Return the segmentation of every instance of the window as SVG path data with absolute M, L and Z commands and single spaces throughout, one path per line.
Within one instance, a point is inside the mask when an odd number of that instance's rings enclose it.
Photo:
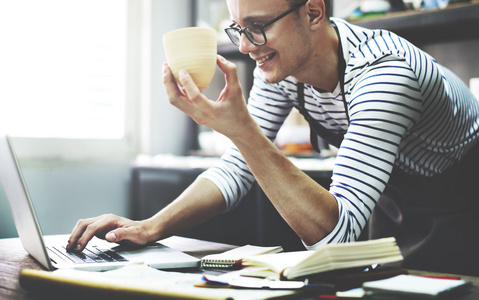
M 73 155 L 89 155 L 84 151 L 92 145 L 91 150 L 97 154 L 103 150 L 111 155 L 111 151 L 126 151 L 127 143 L 131 142 L 131 120 L 135 118 L 128 114 L 127 90 L 128 0 L 111 0 L 19 0 L 0 2 L 0 105 L 0 122 L 6 126 L 9 134 L 18 138 L 26 156 L 61 155 L 55 152 L 70 153 L 81 147 L 83 154 L 78 153 Z M 42 149 L 43 145 L 49 145 L 46 149 Z M 36 144 L 29 148 L 30 143 Z

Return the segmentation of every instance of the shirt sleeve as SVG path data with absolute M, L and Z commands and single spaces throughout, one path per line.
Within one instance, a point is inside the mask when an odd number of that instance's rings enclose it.
M 391 59 L 386 57 L 366 67 L 350 86 L 349 91 L 348 107 L 350 118 L 350 125 L 339 149 L 333 173 L 330 191 L 334 196 L 339 206 L 339 220 L 335 228 L 324 238 L 316 244 L 306 247 L 312 249 L 324 243 L 337 243 L 357 240 L 379 198 L 388 183 L 398 152 L 399 146 L 404 137 L 419 119 L 422 111 L 422 96 L 416 76 L 407 63 L 401 60 Z

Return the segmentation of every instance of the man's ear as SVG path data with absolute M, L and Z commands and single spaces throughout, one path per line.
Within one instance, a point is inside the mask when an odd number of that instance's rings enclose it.
M 310 26 L 311 26 L 315 28 L 322 24 L 322 23 L 326 18 L 326 10 L 324 0 L 310 0 L 305 4 L 309 17 Z

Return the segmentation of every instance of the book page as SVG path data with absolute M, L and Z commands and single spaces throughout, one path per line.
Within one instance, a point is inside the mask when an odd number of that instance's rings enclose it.
M 266 254 L 259 256 L 253 256 L 244 258 L 243 263 L 244 266 L 261 267 L 265 267 L 269 268 L 279 275 L 284 269 L 291 267 L 297 264 L 308 257 L 314 254 L 314 251 L 295 251 L 293 252 L 289 252 L 273 254 Z
M 363 283 L 363 289 L 367 291 L 386 293 L 384 292 L 393 293 L 429 296 L 439 296 L 443 293 L 447 292 L 451 292 L 455 289 L 465 286 L 468 283 L 463 280 L 440 279 L 436 278 L 429 278 L 411 275 L 400 275 L 386 279 Z
M 382 238 L 382 239 L 344 243 L 332 244 L 325 244 L 320 246 L 314 250 L 261 255 L 259 256 L 248 257 L 243 260 L 243 266 L 265 267 L 272 271 L 268 273 L 264 270 L 257 276 L 263 276 L 266 274 L 276 273 L 278 278 L 282 275 L 288 279 L 292 279 L 317 273 L 334 270 L 366 266 L 374 264 L 380 264 L 403 260 L 403 258 L 394 238 Z

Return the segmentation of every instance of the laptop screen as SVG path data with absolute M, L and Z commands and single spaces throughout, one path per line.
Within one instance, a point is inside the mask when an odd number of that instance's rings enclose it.
M 11 210 L 16 229 L 25 250 L 46 268 L 52 271 L 53 267 L 47 254 L 40 226 L 34 212 L 34 208 L 25 185 L 21 171 L 10 139 L 6 134 L 0 133 L 0 180 Z

